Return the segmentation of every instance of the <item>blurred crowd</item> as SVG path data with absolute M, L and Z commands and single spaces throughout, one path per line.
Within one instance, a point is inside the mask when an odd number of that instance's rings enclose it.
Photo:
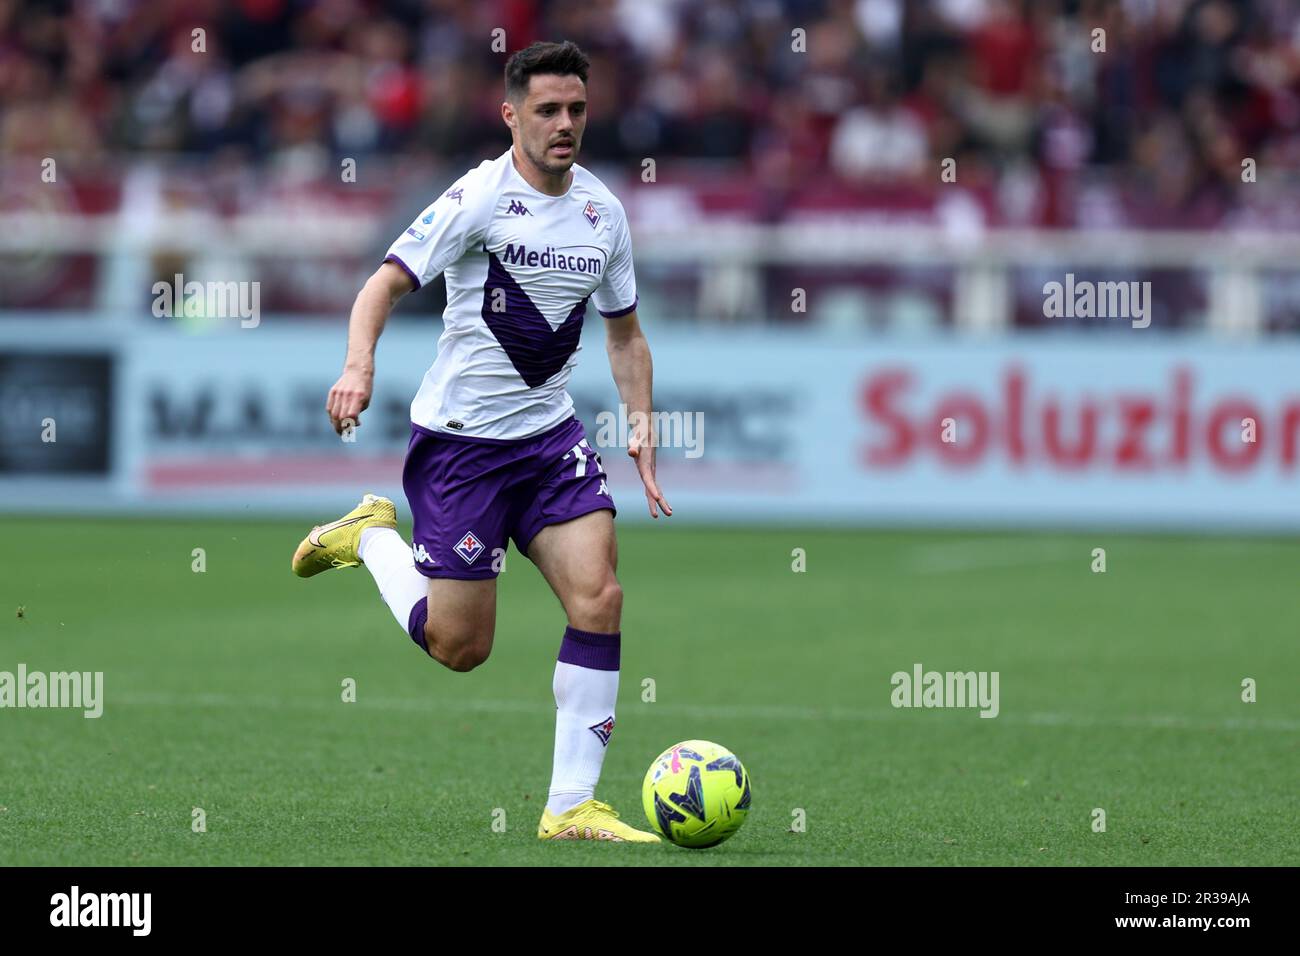
M 1181 211 L 1189 224 L 1218 221 L 1238 190 L 1245 156 L 1265 169 L 1300 165 L 1300 3 L 1287 0 L 451 0 L 0 0 L 0 154 L 59 155 L 81 162 L 149 153 L 198 155 L 247 164 L 324 169 L 343 156 L 432 155 L 459 167 L 498 153 L 508 143 L 499 116 L 504 56 L 538 39 L 572 38 L 593 60 L 584 162 L 638 162 L 646 156 L 720 165 L 763 186 L 787 187 L 828 177 L 850 188 L 936 180 L 942 160 L 952 158 L 961 181 L 1001 191 L 1009 219 L 1066 225 L 1079 203 L 1064 201 L 1094 173 L 1111 176 L 1141 202 Z

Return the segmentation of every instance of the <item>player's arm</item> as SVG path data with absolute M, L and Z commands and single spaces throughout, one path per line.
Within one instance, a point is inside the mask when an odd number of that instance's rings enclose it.
M 612 373 L 622 401 L 628 407 L 628 419 L 632 426 L 632 433 L 629 439 L 628 453 L 635 461 L 643 484 L 650 514 L 656 519 L 661 509 L 665 516 L 672 516 L 672 510 L 660 491 L 655 474 L 655 449 L 651 427 L 653 367 L 650 349 L 638 322 L 637 313 L 634 309 L 626 314 L 606 319 L 606 344 Z
M 385 261 L 367 281 L 354 302 L 349 323 L 347 351 L 342 375 L 329 391 L 326 409 L 336 433 L 341 433 L 349 420 L 355 428 L 360 426 L 360 413 L 368 407 L 373 389 L 375 348 L 392 308 L 401 297 L 415 288 L 415 283 L 407 272 L 393 261 Z
M 347 420 L 359 425 L 358 415 L 369 405 L 373 383 L 375 347 L 393 306 L 402 296 L 427 284 L 450 264 L 461 257 L 470 246 L 481 240 L 493 207 L 489 202 L 476 202 L 470 178 L 462 176 L 454 188 L 431 204 L 391 246 L 384 262 L 365 284 L 355 301 L 350 319 L 348 347 L 343 374 L 330 391 L 327 401 L 327 412 L 336 431 L 341 433 Z

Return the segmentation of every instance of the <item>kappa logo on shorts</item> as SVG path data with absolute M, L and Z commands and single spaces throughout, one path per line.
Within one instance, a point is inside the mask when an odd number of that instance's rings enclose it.
M 613 730 L 615 723 L 612 715 L 603 721 L 588 728 L 599 738 L 603 746 L 607 746 Z
M 423 544 L 417 544 L 412 546 L 414 560 L 418 563 L 435 563 L 427 551 Z
M 472 564 L 477 557 L 484 551 L 485 547 L 472 532 L 467 532 L 453 548 L 468 564 Z

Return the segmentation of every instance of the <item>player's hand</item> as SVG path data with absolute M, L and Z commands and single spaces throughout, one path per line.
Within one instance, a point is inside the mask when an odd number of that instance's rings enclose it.
M 349 424 L 353 427 L 360 427 L 360 413 L 369 407 L 373 384 L 373 372 L 346 369 L 330 390 L 327 398 L 326 409 L 335 432 L 340 435 Z
M 634 433 L 629 440 L 628 454 L 635 462 L 644 487 L 650 515 L 657 520 L 660 509 L 666 517 L 672 515 L 672 508 L 665 499 L 657 484 L 655 473 L 655 449 L 652 443 L 643 440 L 642 436 Z

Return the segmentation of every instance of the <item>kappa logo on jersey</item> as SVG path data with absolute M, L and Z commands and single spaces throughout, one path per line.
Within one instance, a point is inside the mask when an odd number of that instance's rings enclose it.
M 430 564 L 435 563 L 427 551 L 423 544 L 415 544 L 412 548 L 414 560 L 418 563 L 423 564 Z
M 472 532 L 467 532 L 453 548 L 468 564 L 472 564 L 477 557 L 484 551 L 485 547 Z
M 507 215 L 511 214 L 526 215 L 532 215 L 526 206 L 521 202 L 516 200 L 511 202 L 511 204 L 507 210 Z
M 595 228 L 600 220 L 600 216 L 593 203 L 589 200 L 584 210 L 584 215 L 592 227 Z
M 607 746 L 615 724 L 614 718 L 611 716 L 602 721 L 588 728 L 599 738 L 603 746 Z
M 463 188 L 454 188 L 445 194 L 445 198 L 454 198 L 460 206 L 461 204 L 463 193 Z

